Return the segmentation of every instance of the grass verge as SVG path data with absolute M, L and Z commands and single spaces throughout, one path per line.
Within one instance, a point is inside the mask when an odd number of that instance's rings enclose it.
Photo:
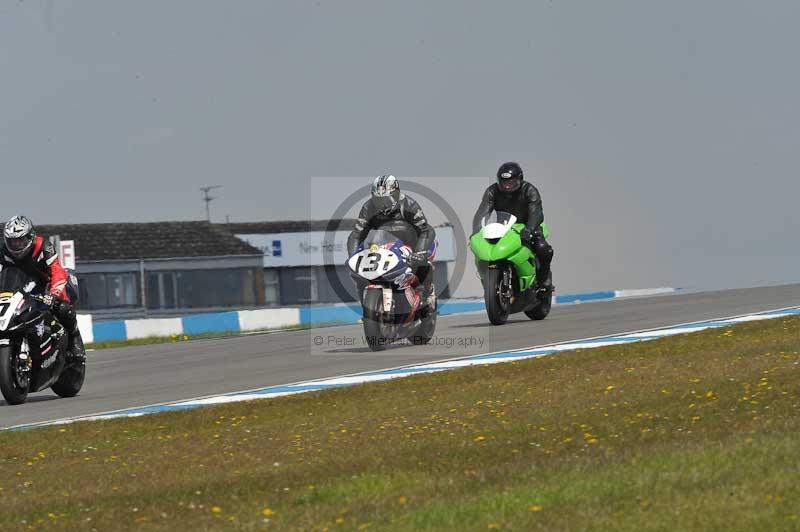
M 564 353 L 556 356 L 427 375 L 324 392 L 129 419 L 91 422 L 0 435 L 0 530 L 260 530 L 265 528 L 308 530 L 487 530 L 800 530 L 800 346 L 800 318 L 784 318 L 630 345 Z

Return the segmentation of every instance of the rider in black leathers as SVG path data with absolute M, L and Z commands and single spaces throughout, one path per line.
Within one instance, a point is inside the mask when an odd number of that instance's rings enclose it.
M 481 223 L 484 218 L 493 211 L 507 212 L 517 217 L 517 223 L 522 223 L 526 226 L 520 234 L 522 242 L 532 249 L 538 260 L 540 265 L 539 277 L 542 288 L 552 290 L 551 262 L 553 257 L 553 249 L 546 240 L 540 227 L 544 220 L 541 197 L 536 187 L 523 179 L 523 171 L 519 164 L 514 162 L 506 162 L 499 167 L 497 174 L 497 183 L 493 184 L 487 188 L 473 220 L 473 235 L 481 230 Z
M 433 291 L 433 266 L 429 260 L 429 251 L 435 239 L 435 230 L 428 222 L 419 204 L 414 199 L 400 192 L 398 180 L 393 175 L 383 175 L 375 178 L 371 190 L 371 198 L 363 204 L 353 230 L 349 236 L 347 246 L 349 255 L 353 255 L 371 229 L 385 229 L 397 235 L 408 231 L 409 224 L 414 230 L 414 234 L 408 234 L 402 240 L 413 247 L 413 252 L 405 260 L 418 277 L 424 288 L 423 301 L 426 301 Z M 360 299 L 363 287 L 360 280 L 356 278 Z

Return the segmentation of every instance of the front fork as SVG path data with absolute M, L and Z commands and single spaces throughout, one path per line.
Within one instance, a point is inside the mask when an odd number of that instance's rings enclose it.
M 514 301 L 513 276 L 513 268 L 506 266 L 503 270 L 502 281 L 499 288 L 501 297 L 503 301 L 507 302 L 508 306 L 513 305 Z
M 505 305 L 511 305 L 515 302 L 514 289 L 514 269 L 512 265 L 505 263 L 494 263 L 490 264 L 480 261 L 476 261 L 478 275 L 482 283 L 484 282 L 485 274 L 488 269 L 502 269 L 501 284 L 497 287 L 499 300 Z
M 32 360 L 30 353 L 29 345 L 27 339 L 23 336 L 19 346 L 19 350 L 13 349 L 15 346 L 11 339 L 7 338 L 0 339 L 0 345 L 5 345 L 15 351 L 17 351 L 12 359 L 15 360 L 14 368 L 12 368 L 17 385 L 21 389 L 27 389 L 30 385 L 30 378 L 32 366 Z

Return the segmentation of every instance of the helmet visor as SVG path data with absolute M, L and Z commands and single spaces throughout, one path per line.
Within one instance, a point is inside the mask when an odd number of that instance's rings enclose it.
M 522 179 L 513 177 L 509 177 L 505 178 L 501 176 L 498 180 L 498 186 L 502 192 L 511 192 L 515 191 L 520 188 L 522 183 Z
M 6 237 L 5 242 L 8 249 L 13 252 L 17 252 L 22 251 L 30 244 L 31 240 L 29 237 L 25 236 L 26 237 L 10 238 Z
M 387 196 L 372 196 L 372 202 L 376 209 L 380 212 L 385 212 L 389 211 L 393 209 L 397 203 L 396 198 L 392 195 Z

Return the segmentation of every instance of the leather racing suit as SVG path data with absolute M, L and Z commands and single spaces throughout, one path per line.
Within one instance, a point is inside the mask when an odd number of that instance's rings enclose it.
M 67 331 L 70 342 L 70 350 L 73 356 L 80 357 L 84 356 L 85 351 L 78 327 L 77 318 L 74 303 L 78 296 L 76 288 L 70 281 L 70 276 L 60 263 L 54 244 L 41 236 L 37 235 L 34 240 L 32 253 L 26 259 L 16 260 L 8 253 L 4 244 L 0 243 L 0 265 L 16 267 L 34 280 L 38 286 L 54 298 L 53 313 Z
M 517 219 L 517 223 L 525 224 L 531 236 L 529 241 L 524 243 L 532 249 L 539 262 L 541 278 L 544 286 L 550 286 L 552 282 L 551 277 L 551 264 L 554 252 L 542 233 L 541 226 L 544 220 L 541 197 L 536 187 L 525 180 L 519 189 L 513 192 L 502 192 L 495 183 L 489 186 L 484 193 L 481 202 L 473 219 L 473 234 L 480 232 L 482 220 L 493 211 L 506 212 L 514 215 Z
M 349 256 L 353 255 L 360 244 L 372 229 L 384 229 L 398 235 L 407 232 L 407 227 L 412 226 L 414 234 L 405 235 L 402 240 L 413 248 L 415 253 L 423 253 L 428 257 L 426 263 L 417 267 L 415 273 L 424 287 L 426 296 L 432 292 L 433 280 L 433 265 L 430 261 L 431 257 L 427 255 L 435 239 L 435 230 L 428 222 L 420 205 L 414 199 L 402 193 L 398 202 L 389 212 L 379 211 L 375 206 L 373 202 L 369 200 L 363 204 L 353 230 L 349 236 L 347 246 Z M 356 279 L 360 299 L 363 287 Z

